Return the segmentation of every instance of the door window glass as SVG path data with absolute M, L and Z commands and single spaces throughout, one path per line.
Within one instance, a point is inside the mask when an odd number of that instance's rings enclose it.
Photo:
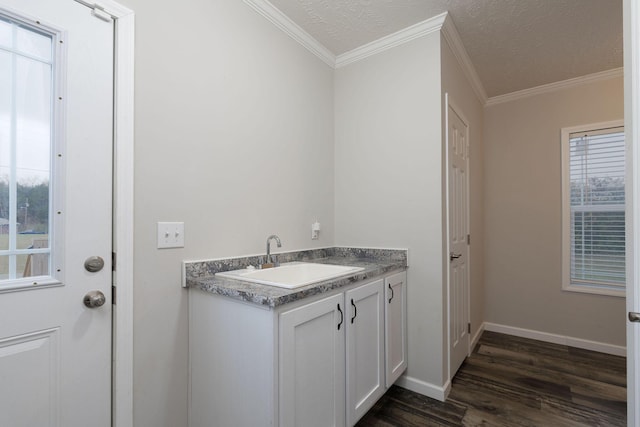
M 51 244 L 49 239 L 51 222 L 51 159 L 53 111 L 52 107 L 54 74 L 53 36 L 36 30 L 14 21 L 0 17 L 0 288 L 20 279 L 50 275 Z
M 0 46 L 11 47 L 12 31 L 12 27 L 10 23 L 0 18 Z

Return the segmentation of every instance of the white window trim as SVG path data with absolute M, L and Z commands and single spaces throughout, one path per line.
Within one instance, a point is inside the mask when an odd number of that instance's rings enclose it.
M 620 297 L 624 298 L 626 295 L 626 290 L 619 290 L 587 284 L 577 285 L 571 283 L 571 262 L 570 213 L 569 205 L 570 199 L 569 155 L 569 134 L 597 129 L 620 127 L 624 126 L 624 120 L 615 120 L 606 122 L 593 123 L 584 125 L 561 128 L 562 193 L 562 290 L 565 291 Z

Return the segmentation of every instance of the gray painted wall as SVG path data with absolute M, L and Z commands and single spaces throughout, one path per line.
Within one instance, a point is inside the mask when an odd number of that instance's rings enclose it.
M 187 0 L 174 9 L 160 7 L 152 0 L 121 0 L 136 12 L 136 170 L 134 354 L 134 418 L 136 427 L 184 426 L 187 419 L 187 291 L 180 288 L 180 261 L 262 253 L 267 235 L 276 233 L 282 238 L 284 251 L 338 245 L 409 248 L 409 376 L 427 384 L 442 385 L 446 380 L 445 290 L 442 285 L 444 272 L 443 135 L 441 124 L 444 90 L 452 93 L 472 123 L 472 193 L 471 208 L 472 252 L 472 322 L 475 328 L 484 320 L 558 333 L 557 325 L 568 317 L 535 320 L 526 303 L 531 296 L 543 306 L 548 296 L 531 284 L 553 284 L 555 277 L 539 270 L 560 270 L 551 255 L 558 229 L 554 222 L 534 227 L 526 242 L 545 237 L 533 247 L 540 258 L 536 269 L 517 274 L 524 258 L 505 265 L 522 241 L 514 242 L 510 225 L 519 212 L 517 196 L 508 186 L 517 171 L 529 172 L 515 182 L 540 179 L 540 172 L 529 162 L 513 161 L 535 153 L 535 160 L 548 161 L 553 150 L 536 139 L 526 143 L 512 140 L 524 129 L 531 135 L 567 106 L 562 99 L 524 101 L 528 106 L 513 103 L 486 109 L 484 121 L 472 93 L 439 33 L 430 35 L 334 71 L 239 0 Z M 157 221 L 185 221 L 187 242 L 184 249 L 157 250 L 155 245 Z M 587 335 L 608 342 L 610 317 L 625 309 L 619 300 L 603 298 L 605 312 L 597 313 Z M 593 296 L 571 295 L 578 309 L 596 304 Z M 316 218 L 323 224 L 320 240 L 310 241 L 310 225 Z M 553 191 L 539 195 L 543 204 L 554 198 Z M 542 176 L 546 187 L 553 185 L 551 176 Z M 518 156 L 509 155 L 516 145 Z M 619 342 L 615 331 L 610 341 Z M 575 102 L 586 102 L 583 94 Z
M 485 149 L 484 153 L 485 175 L 485 320 L 489 322 L 621 346 L 625 346 L 625 298 L 562 291 L 562 234 L 560 131 L 562 127 L 575 126 L 623 118 L 623 78 L 617 78 L 588 84 L 487 107 L 485 111 Z
M 162 6 L 152 0 L 123 0 L 124 4 L 136 11 L 135 240 L 134 365 L 134 422 L 137 427 L 171 427 L 187 425 L 188 304 L 186 290 L 180 288 L 181 260 L 263 253 L 267 236 L 276 232 L 283 241 L 282 251 L 333 245 L 334 236 L 333 179 L 333 70 L 239 0 L 188 1 Z M 185 221 L 185 249 L 156 249 L 156 221 Z M 310 241 L 311 223 L 317 218 L 322 224 L 321 239 Z
M 443 288 L 442 237 L 443 233 L 442 170 L 443 160 L 441 130 L 440 79 L 440 34 L 434 33 L 336 70 L 335 85 L 335 194 L 336 244 L 343 245 L 409 248 L 408 290 L 408 377 L 438 386 L 443 384 Z

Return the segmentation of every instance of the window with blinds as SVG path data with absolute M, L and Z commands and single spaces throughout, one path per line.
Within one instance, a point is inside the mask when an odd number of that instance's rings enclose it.
M 624 294 L 626 273 L 625 266 L 625 144 L 623 127 L 608 124 L 586 128 L 563 129 L 563 198 L 565 257 L 565 275 L 563 287 L 568 290 L 574 290 L 615 295 Z

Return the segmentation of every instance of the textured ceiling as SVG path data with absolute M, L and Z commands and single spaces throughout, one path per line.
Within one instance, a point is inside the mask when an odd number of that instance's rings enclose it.
M 337 56 L 341 54 L 444 12 L 448 11 L 489 97 L 503 94 L 611 69 L 622 67 L 622 0 L 270 0 L 271 3 Z

